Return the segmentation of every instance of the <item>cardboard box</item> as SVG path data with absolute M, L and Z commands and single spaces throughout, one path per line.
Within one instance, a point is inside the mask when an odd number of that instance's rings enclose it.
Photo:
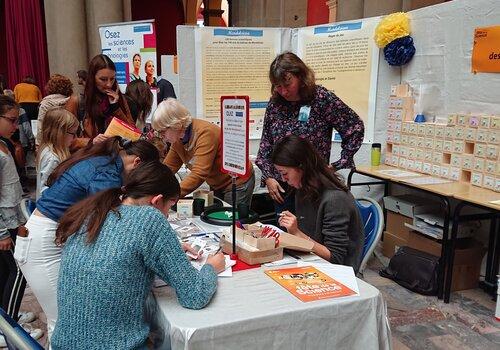
M 385 231 L 384 233 L 383 240 L 382 251 L 383 255 L 389 258 L 391 258 L 399 248 L 399 247 L 408 245 L 407 241 L 398 237 L 394 235 L 389 232 Z
M 476 288 L 478 284 L 482 259 L 486 250 L 480 243 L 473 239 L 467 238 L 458 240 L 455 252 L 451 291 L 455 291 L 460 290 Z M 409 234 L 408 247 L 420 250 L 439 257 L 441 256 L 441 242 L 426 237 L 414 231 Z
M 387 211 L 387 215 L 386 230 L 394 236 L 407 242 L 411 230 L 405 226 L 405 223 L 412 224 L 414 219 L 391 211 Z

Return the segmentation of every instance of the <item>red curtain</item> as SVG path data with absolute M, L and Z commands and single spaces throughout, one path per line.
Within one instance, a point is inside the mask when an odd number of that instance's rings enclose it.
M 48 65 L 44 17 L 44 13 L 41 0 L 4 0 L 5 10 L 6 42 L 8 82 L 8 86 L 12 88 L 26 76 L 29 75 L 33 77 L 42 91 L 43 87 L 48 80 Z

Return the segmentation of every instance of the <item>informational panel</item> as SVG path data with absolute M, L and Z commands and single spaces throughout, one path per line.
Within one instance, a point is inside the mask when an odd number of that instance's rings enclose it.
M 196 86 L 197 116 L 204 118 L 216 124 L 220 124 L 220 97 L 226 95 L 248 95 L 250 100 L 250 138 L 260 138 L 262 130 L 264 113 L 271 93 L 268 75 L 270 64 L 279 52 L 281 45 L 281 30 L 277 28 L 262 28 L 258 29 L 244 28 L 207 28 L 195 28 L 196 78 L 197 82 Z
M 222 172 L 243 176 L 247 173 L 248 169 L 249 117 L 249 100 L 248 96 L 224 96 L 220 98 L 220 109 L 222 137 Z
M 364 142 L 373 143 L 379 51 L 373 39 L 374 30 L 381 18 L 370 18 L 352 22 L 346 22 L 327 25 L 298 28 L 297 54 L 315 73 L 317 83 L 332 91 L 357 113 L 365 123 L 365 137 Z
M 156 54 L 156 38 L 154 20 L 149 20 L 145 21 L 140 21 L 117 23 L 98 26 L 101 40 L 102 53 L 110 57 L 115 64 L 116 68 L 116 78 L 122 92 L 124 92 L 127 84 L 131 81 L 138 79 L 146 81 L 150 86 L 155 87 L 157 74 L 156 69 L 157 65 Z
M 474 37 L 472 59 L 472 72 L 476 73 L 479 72 L 483 72 L 500 73 L 500 51 L 499 47 L 500 37 L 500 26 L 498 26 L 476 28 L 474 32 Z

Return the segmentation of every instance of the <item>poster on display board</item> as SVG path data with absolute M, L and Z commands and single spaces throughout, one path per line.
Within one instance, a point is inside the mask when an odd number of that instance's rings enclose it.
M 221 171 L 234 175 L 245 176 L 249 170 L 248 168 L 249 160 L 249 110 L 250 108 L 248 96 L 221 96 L 220 101 L 221 129 L 222 159 L 222 166 Z
M 228 28 L 206 27 L 195 29 L 195 41 L 196 85 L 196 116 L 220 126 L 220 116 L 219 103 L 221 96 L 232 94 L 249 96 L 250 102 L 249 108 L 250 122 L 249 136 L 253 139 L 260 139 L 262 131 L 264 114 L 271 94 L 271 85 L 268 78 L 269 66 L 280 51 L 281 45 L 281 30 L 277 28 Z
M 144 21 L 138 21 L 99 25 L 99 31 L 101 42 L 102 53 L 108 56 L 115 63 L 116 69 L 116 78 L 122 92 L 124 92 L 126 87 L 131 81 L 140 80 L 146 81 L 151 88 L 157 88 L 157 74 L 156 37 L 154 20 L 146 20 Z
M 373 39 L 373 33 L 380 19 L 376 17 L 353 22 L 347 22 L 307 27 L 298 29 L 297 54 L 315 73 L 317 84 L 322 85 L 335 94 L 361 117 L 365 125 L 365 133 L 364 142 L 369 143 L 373 142 L 376 101 L 376 94 L 378 71 L 379 50 Z M 333 137 L 337 140 L 338 134 Z

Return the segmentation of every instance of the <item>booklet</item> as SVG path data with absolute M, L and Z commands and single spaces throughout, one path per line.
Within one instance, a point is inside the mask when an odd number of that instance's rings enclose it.
M 357 294 L 356 292 L 312 266 L 296 267 L 283 269 L 269 270 L 265 271 L 265 273 L 297 298 L 303 302 L 307 302 L 325 299 L 349 296 Z
M 136 141 L 140 139 L 141 133 L 135 126 L 132 126 L 115 117 L 113 117 L 104 134 L 105 135 L 110 137 L 115 136 L 120 136 L 124 138 L 128 139 L 132 141 Z

